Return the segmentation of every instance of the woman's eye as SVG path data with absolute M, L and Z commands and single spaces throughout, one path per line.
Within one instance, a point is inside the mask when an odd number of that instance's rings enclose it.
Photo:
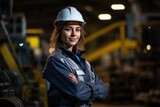
M 75 28 L 69 27 L 65 27 L 64 30 L 69 31 L 73 31 L 80 32 L 81 30 L 81 28 Z
M 71 31 L 73 29 L 66 27 L 65 30 L 67 31 Z
M 77 28 L 76 31 L 79 32 L 82 30 L 79 28 Z

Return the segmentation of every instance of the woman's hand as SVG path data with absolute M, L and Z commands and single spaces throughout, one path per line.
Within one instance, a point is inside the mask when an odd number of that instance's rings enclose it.
M 71 76 L 71 78 L 74 82 L 78 83 L 78 81 L 76 77 L 73 73 L 70 73 L 68 74 L 70 78 Z

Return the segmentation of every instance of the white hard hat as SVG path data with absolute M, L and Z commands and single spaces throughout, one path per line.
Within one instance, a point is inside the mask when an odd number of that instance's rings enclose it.
M 57 16 L 54 23 L 56 26 L 58 23 L 59 22 L 63 22 L 74 21 L 82 23 L 83 26 L 85 23 L 86 23 L 83 18 L 80 12 L 74 7 L 69 6 L 65 8 L 60 11 Z

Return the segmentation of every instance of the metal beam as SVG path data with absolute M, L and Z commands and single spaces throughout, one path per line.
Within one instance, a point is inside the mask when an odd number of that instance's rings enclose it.
M 94 33 L 86 37 L 85 43 L 87 44 L 88 43 L 98 38 L 99 37 L 100 37 L 105 34 L 106 34 L 116 28 L 120 27 L 121 26 L 125 26 L 126 24 L 126 22 L 124 21 L 119 21 L 121 22 L 117 22 L 105 27 L 105 28 L 102 29 L 97 31 L 97 32 Z
M 117 41 L 115 41 L 109 44 L 107 44 L 104 46 L 98 49 L 93 51 L 94 52 L 89 53 L 84 56 L 87 60 L 91 62 L 99 58 L 104 55 L 109 54 L 109 53 L 114 51 L 119 48 L 120 48 L 121 43 L 118 39 Z
M 20 79 L 21 77 L 22 82 L 24 82 L 24 79 L 20 72 L 20 70 L 16 62 L 9 49 L 8 50 L 8 46 L 4 43 L 0 45 L 0 51 L 4 59 L 10 70 L 12 70 L 19 73 L 17 74 L 20 74 Z
M 92 62 L 98 59 L 98 58 L 102 58 L 101 57 L 115 51 L 116 50 L 121 49 L 122 45 L 122 44 L 121 40 L 117 40 L 115 41 L 111 42 L 113 43 L 107 44 L 104 46 L 96 50 L 94 50 L 94 51 L 89 53 L 84 56 L 88 61 Z M 134 40 L 124 40 L 123 46 L 126 50 L 131 49 L 136 49 L 137 45 L 137 42 Z M 125 54 L 127 54 L 126 52 Z

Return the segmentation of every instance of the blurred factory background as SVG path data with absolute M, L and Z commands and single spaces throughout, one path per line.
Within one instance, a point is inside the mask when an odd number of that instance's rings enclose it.
M 137 107 L 148 107 L 146 106 L 154 107 L 160 105 L 160 30 L 160 0 L 0 0 L 0 75 L 0 104 L 4 107 L 47 107 L 47 102 L 45 82 L 42 78 L 41 72 L 47 57 L 50 53 L 51 48 L 49 41 L 51 33 L 54 28 L 53 23 L 59 11 L 66 6 L 75 6 L 82 14 L 87 23 L 84 28 L 87 34 L 85 44 L 85 48 L 87 52 L 84 57 L 86 57 L 91 63 L 95 69 L 97 74 L 106 82 L 110 84 L 110 92 L 105 101 L 98 101 L 92 106 L 97 107 Z M 118 4 L 119 9 L 114 5 Z

